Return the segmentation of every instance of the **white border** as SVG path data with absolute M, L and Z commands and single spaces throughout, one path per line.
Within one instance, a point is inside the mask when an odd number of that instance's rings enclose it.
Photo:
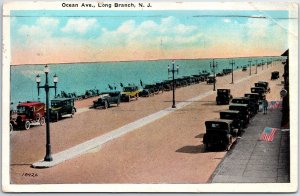
M 84 184 L 66 184 L 36 185 L 16 185 L 10 184 L 9 147 L 9 132 L 4 130 L 9 130 L 9 123 L 2 123 L 2 159 L 2 187 L 3 191 L 16 192 L 295 192 L 298 187 L 298 109 L 298 73 L 298 26 L 290 25 L 289 41 L 290 63 L 290 103 L 292 107 L 290 107 L 290 128 L 291 148 L 290 152 L 291 158 L 291 183 L 281 183 L 277 185 L 274 183 L 248 183 L 228 184 L 224 183 L 202 184 Z M 42 9 L 49 10 L 53 9 L 60 10 L 66 10 L 66 8 L 61 7 L 62 0 L 55 2 L 14 2 L 6 3 L 3 7 L 3 54 L 2 87 L 2 122 L 9 122 L 9 115 L 10 75 L 10 22 L 9 18 L 10 10 L 38 10 Z M 167 10 L 200 10 L 236 10 L 290 10 L 290 17 L 298 17 L 298 3 L 248 2 L 193 2 L 151 2 L 153 8 L 147 8 L 147 10 L 165 10 L 167 6 Z M 89 8 L 76 8 L 76 10 L 98 10 Z M 127 9 L 125 10 L 142 10 L 141 8 Z M 114 8 L 113 10 L 124 10 L 122 9 Z M 69 7 L 67 10 L 72 10 Z

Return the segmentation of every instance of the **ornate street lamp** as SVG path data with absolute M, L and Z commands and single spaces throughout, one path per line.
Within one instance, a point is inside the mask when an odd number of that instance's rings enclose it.
M 218 63 L 214 61 L 214 58 L 212 64 L 210 61 L 210 68 L 214 69 L 213 70 L 214 76 L 214 86 L 213 91 L 215 91 L 216 75 L 215 72 L 215 68 L 217 67 Z
M 40 88 L 44 88 L 46 93 L 46 154 L 44 158 L 44 161 L 52 161 L 53 159 L 51 155 L 51 151 L 50 134 L 50 126 L 49 122 L 50 118 L 49 107 L 49 90 L 50 88 L 54 88 L 55 90 L 55 97 L 56 95 L 56 91 L 58 80 L 58 78 L 56 74 L 53 76 L 54 86 L 49 86 L 48 81 L 49 66 L 48 68 L 47 64 L 44 69 L 45 75 L 45 84 L 44 86 L 40 86 L 41 79 L 39 73 L 36 77 L 37 86 L 38 92 L 38 97 L 39 95 L 39 90 Z
M 251 77 L 251 65 L 252 67 L 251 62 L 253 61 L 249 60 L 248 62 L 249 62 L 250 73 L 249 74 Z
M 235 83 L 234 82 L 233 77 L 233 73 L 234 69 L 233 71 L 233 66 L 235 63 L 235 62 L 232 58 L 232 61 L 228 64 L 231 64 L 232 68 L 232 80 L 231 84 Z
M 256 58 L 256 73 L 254 74 L 257 74 L 258 60 Z
M 179 65 L 176 66 L 176 70 L 175 67 L 175 62 L 173 59 L 172 64 L 172 68 L 170 71 L 170 65 L 168 65 L 168 76 L 170 72 L 172 72 L 172 76 L 173 90 L 173 101 L 172 108 L 176 108 L 175 99 L 175 82 L 174 73 L 176 72 L 178 75 L 179 71 Z

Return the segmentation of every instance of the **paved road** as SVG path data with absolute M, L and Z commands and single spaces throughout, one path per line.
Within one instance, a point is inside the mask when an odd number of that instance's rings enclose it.
M 289 131 L 284 130 L 280 130 L 276 132 L 274 140 L 272 142 L 260 141 L 259 138 L 262 132 L 265 127 L 280 128 L 281 118 L 282 114 L 279 108 L 274 110 L 269 111 L 267 115 L 260 113 L 256 115 L 252 121 L 250 126 L 245 130 L 245 132 L 231 151 L 225 157 L 214 173 L 211 182 L 216 183 L 269 183 L 282 182 L 286 183 L 290 182 L 290 173 L 289 162 L 290 158 L 289 139 Z
M 209 119 L 219 117 L 219 111 L 228 108 L 228 106 L 216 106 L 215 101 L 215 93 L 199 101 L 195 101 L 191 104 L 156 121 L 107 143 L 100 148 L 95 149 L 88 153 L 67 161 L 52 168 L 41 170 L 30 168 L 30 164 L 40 159 L 44 156 L 44 131 L 43 127 L 37 127 L 27 132 L 17 132 L 12 134 L 11 142 L 12 146 L 11 173 L 13 183 L 25 183 L 206 183 L 212 173 L 223 158 L 226 152 L 205 152 L 202 143 L 202 138 L 205 131 L 204 122 Z M 101 110 L 90 110 L 77 115 L 72 119 L 66 119 L 57 123 L 52 123 L 53 153 L 59 152 L 68 148 L 109 132 L 112 130 L 127 124 L 135 120 L 170 106 L 171 91 L 160 95 L 123 104 L 119 107 L 115 107 L 105 111 Z M 253 75 L 250 79 L 248 72 L 235 72 L 235 82 L 241 79 L 245 80 L 237 84 L 231 84 L 231 75 L 218 78 L 217 88 L 231 88 L 233 96 L 242 96 L 249 91 L 254 82 L 261 80 L 270 80 L 270 71 L 279 69 L 281 72 L 282 66 L 273 66 L 259 75 Z M 178 103 L 195 96 L 212 90 L 212 85 L 201 84 L 175 90 Z M 272 93 L 267 95 L 271 100 L 279 96 L 279 80 L 270 82 Z M 25 172 L 35 173 L 39 176 L 33 178 L 26 178 L 21 175 Z M 81 122 L 90 122 L 85 124 Z

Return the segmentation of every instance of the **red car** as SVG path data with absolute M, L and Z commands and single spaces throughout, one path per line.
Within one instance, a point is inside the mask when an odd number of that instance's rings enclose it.
M 45 122 L 45 104 L 40 102 L 31 102 L 27 101 L 29 102 L 24 102 L 19 104 L 17 107 L 17 115 L 16 119 L 10 122 L 15 130 L 15 128 L 20 129 L 24 129 L 28 130 L 32 125 L 43 125 Z

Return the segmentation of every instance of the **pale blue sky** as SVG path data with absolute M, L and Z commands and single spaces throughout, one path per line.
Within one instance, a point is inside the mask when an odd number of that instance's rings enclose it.
M 65 11 L 50 11 L 29 10 L 25 11 L 11 11 L 11 28 L 12 58 L 13 64 L 29 63 L 21 60 L 21 56 L 32 56 L 32 63 L 48 61 L 52 58 L 54 62 L 117 60 L 154 59 L 167 58 L 195 58 L 235 56 L 257 56 L 271 55 L 275 55 L 287 49 L 288 15 L 287 11 L 200 11 L 182 11 L 178 10 L 170 11 Z M 61 51 L 65 52 L 65 57 L 60 55 Z M 74 53 L 74 58 L 70 57 Z

